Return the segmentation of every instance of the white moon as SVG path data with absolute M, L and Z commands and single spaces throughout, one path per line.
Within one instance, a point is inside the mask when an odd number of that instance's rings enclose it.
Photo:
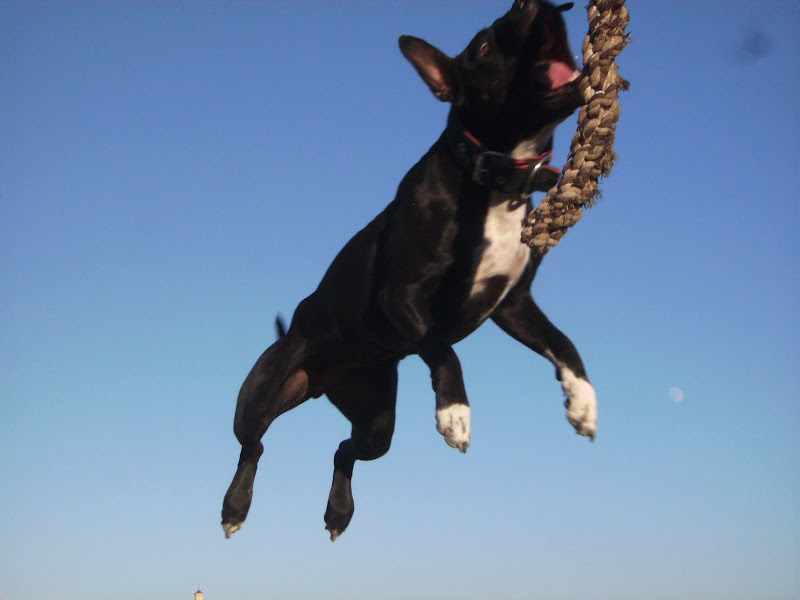
M 677 387 L 669 388 L 668 393 L 670 400 L 675 403 L 680 403 L 683 401 L 684 395 L 683 391 Z

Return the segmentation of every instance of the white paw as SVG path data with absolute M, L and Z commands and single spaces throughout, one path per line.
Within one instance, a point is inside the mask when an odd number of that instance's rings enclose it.
M 570 369 L 562 368 L 561 373 L 562 388 L 566 397 L 565 406 L 567 410 L 567 419 L 574 428 L 578 434 L 588 437 L 594 442 L 597 425 L 597 403 L 595 390 L 587 380 L 581 377 L 577 377 Z
M 458 448 L 460 452 L 465 453 L 470 442 L 470 406 L 463 404 L 454 404 L 445 408 L 436 410 L 437 428 L 438 432 L 444 436 L 447 444 L 452 447 Z

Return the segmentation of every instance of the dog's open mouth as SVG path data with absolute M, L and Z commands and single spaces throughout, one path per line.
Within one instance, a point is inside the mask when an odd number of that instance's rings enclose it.
M 562 60 L 552 59 L 539 61 L 534 68 L 534 79 L 538 88 L 543 96 L 551 98 L 574 91 L 578 82 L 582 75 L 582 71 L 576 68 L 574 63 L 571 64 Z
M 568 84 L 573 82 L 581 75 L 581 71 L 570 65 L 561 61 L 554 60 L 550 61 L 546 61 L 542 64 L 546 69 L 546 74 L 550 84 L 550 93 L 556 93 Z
M 555 95 L 573 88 L 573 84 L 582 74 L 572 57 L 566 35 L 566 31 L 562 20 L 556 13 L 545 14 L 540 22 L 539 35 L 543 36 L 544 40 L 539 51 L 536 66 L 539 76 L 539 82 L 547 91 L 547 95 Z

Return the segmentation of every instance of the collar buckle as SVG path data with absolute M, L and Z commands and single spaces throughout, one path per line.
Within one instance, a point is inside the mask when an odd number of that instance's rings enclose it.
M 534 191 L 538 191 L 541 186 L 538 181 L 539 177 L 542 173 L 542 168 L 548 166 L 552 153 L 548 152 L 540 156 L 535 164 L 531 169 L 520 191 L 520 198 L 526 198 L 531 196 Z
M 472 180 L 480 185 L 491 186 L 501 182 L 495 182 L 489 181 L 490 170 L 493 162 L 503 161 L 507 158 L 505 154 L 493 151 L 483 151 L 475 157 L 472 176 Z

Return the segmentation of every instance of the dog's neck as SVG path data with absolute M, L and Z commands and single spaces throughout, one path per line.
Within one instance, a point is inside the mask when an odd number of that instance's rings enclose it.
M 537 134 L 531 139 L 520 141 L 513 149 L 510 155 L 516 159 L 531 159 L 538 156 L 547 151 L 552 150 L 553 139 L 553 135 L 556 125 L 546 127 Z
M 456 161 L 469 175 L 474 182 L 485 187 L 503 192 L 515 196 L 525 198 L 535 191 L 547 191 L 555 185 L 560 175 L 560 170 L 549 166 L 551 156 L 553 127 L 546 128 L 531 140 L 525 140 L 517 144 L 511 154 L 496 151 L 483 143 L 461 124 L 457 117 L 451 112 L 448 119 L 447 127 L 442 137 L 446 146 Z

